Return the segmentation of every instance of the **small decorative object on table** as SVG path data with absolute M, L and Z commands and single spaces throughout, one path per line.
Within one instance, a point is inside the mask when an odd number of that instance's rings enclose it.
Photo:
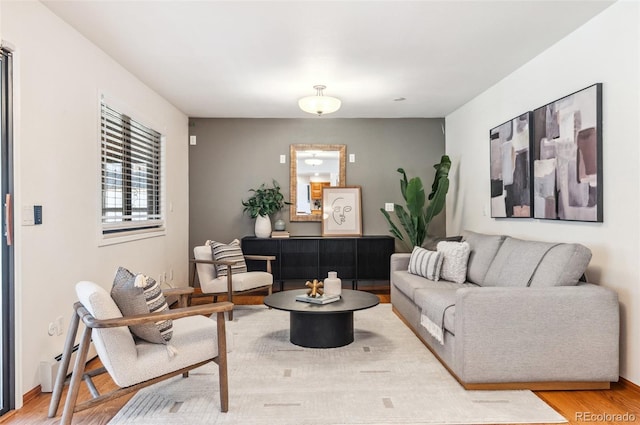
M 316 304 L 325 304 L 333 302 L 340 300 L 340 294 L 330 294 L 324 293 L 323 289 L 323 282 L 319 282 L 316 278 L 313 282 L 309 281 L 306 282 L 305 286 L 309 288 L 306 294 L 296 295 L 296 301 L 300 301 L 305 302 Z
M 296 295 L 296 301 L 306 302 L 313 304 L 326 304 L 335 302 L 341 299 L 341 295 L 324 295 L 317 297 L 312 297 L 306 294 Z
M 318 281 L 317 279 L 314 279 L 313 282 L 309 281 L 306 282 L 305 286 L 309 288 L 310 288 L 307 292 L 307 296 L 315 298 L 323 295 L 323 289 L 320 289 L 323 287 L 323 283 Z
M 337 277 L 337 272 L 333 271 L 328 271 L 328 277 L 324 281 L 324 289 L 325 295 L 341 295 L 342 286 L 341 283 L 341 279 Z

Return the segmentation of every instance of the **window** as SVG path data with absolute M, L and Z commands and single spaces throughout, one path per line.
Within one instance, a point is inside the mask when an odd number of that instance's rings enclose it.
M 119 112 L 102 102 L 101 107 L 101 175 L 102 197 L 102 235 L 119 234 L 133 231 L 138 232 L 162 229 L 164 225 L 161 205 L 162 161 L 162 138 L 160 133 Z

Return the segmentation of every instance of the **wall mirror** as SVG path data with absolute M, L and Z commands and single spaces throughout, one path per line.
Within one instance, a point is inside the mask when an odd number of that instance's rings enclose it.
M 346 145 L 298 144 L 290 145 L 290 221 L 321 221 L 322 195 L 322 187 L 327 186 L 337 186 L 341 187 L 346 185 L 346 169 L 345 165 Z

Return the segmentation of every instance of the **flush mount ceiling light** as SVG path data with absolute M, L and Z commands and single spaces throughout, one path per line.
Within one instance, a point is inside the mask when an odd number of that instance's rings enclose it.
M 313 87 L 316 91 L 316 95 L 304 97 L 299 100 L 299 106 L 303 111 L 320 116 L 337 111 L 341 106 L 341 102 L 339 99 L 332 97 L 323 95 L 323 91 L 327 87 L 323 85 L 317 85 Z
M 320 159 L 315 157 L 315 155 L 314 153 L 312 158 L 305 159 L 304 162 L 305 164 L 313 166 L 321 165 L 323 162 L 324 161 Z

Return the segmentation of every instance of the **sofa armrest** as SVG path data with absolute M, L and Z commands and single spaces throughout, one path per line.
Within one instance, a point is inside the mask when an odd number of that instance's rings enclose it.
M 398 270 L 407 270 L 408 268 L 410 258 L 411 254 L 409 253 L 392 253 L 390 261 L 390 271 L 392 272 Z
M 619 328 L 620 322 L 618 296 L 613 290 L 591 284 L 583 284 L 575 286 L 536 288 L 512 288 L 499 287 L 465 288 L 457 290 L 455 313 L 455 371 L 464 382 L 476 383 L 487 382 L 490 376 L 493 382 L 560 381 L 617 381 L 619 370 Z

